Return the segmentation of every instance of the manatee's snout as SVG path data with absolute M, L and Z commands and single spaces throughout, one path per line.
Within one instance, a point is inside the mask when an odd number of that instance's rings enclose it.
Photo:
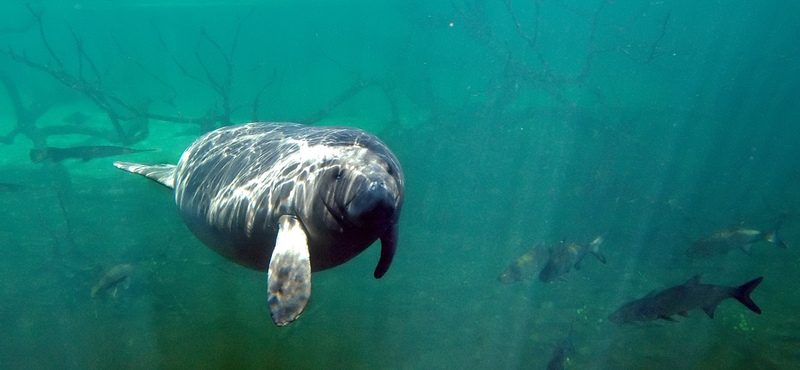
M 346 208 L 347 219 L 355 225 L 361 227 L 383 224 L 394 216 L 395 210 L 396 197 L 392 191 L 387 188 L 385 181 L 381 180 L 377 180 L 367 182 L 360 192 L 356 194 Z

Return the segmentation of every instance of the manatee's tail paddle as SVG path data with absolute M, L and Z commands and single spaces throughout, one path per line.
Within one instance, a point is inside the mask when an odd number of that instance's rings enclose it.
M 114 166 L 125 171 L 142 175 L 170 188 L 174 188 L 174 175 L 176 166 L 169 164 L 147 165 L 128 162 L 113 162 Z

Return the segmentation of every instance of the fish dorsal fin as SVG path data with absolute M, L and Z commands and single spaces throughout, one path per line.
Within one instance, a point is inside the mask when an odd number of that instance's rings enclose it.
M 269 265 L 267 281 L 268 287 L 268 302 L 272 318 L 276 325 L 283 326 L 292 322 L 301 314 L 308 302 L 311 291 L 311 273 L 310 256 L 306 233 L 300 222 L 296 217 L 285 215 L 279 218 L 279 229 Z
M 174 175 L 176 166 L 169 164 L 147 165 L 128 162 L 113 162 L 114 166 L 125 171 L 142 175 L 170 188 L 174 188 Z

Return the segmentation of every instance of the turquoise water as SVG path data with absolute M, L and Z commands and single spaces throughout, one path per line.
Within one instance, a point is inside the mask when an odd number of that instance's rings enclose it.
M 788 369 L 800 367 L 799 273 L 800 97 L 800 6 L 789 2 L 559 1 L 337 1 L 156 2 L 121 1 L 15 2 L 0 4 L 0 78 L 0 136 L 22 126 L 22 132 L 2 143 L 0 184 L 0 201 L 0 369 L 312 369 L 544 369 L 553 351 L 574 329 L 567 369 Z M 380 252 L 376 245 L 341 267 L 314 274 L 312 299 L 301 318 L 287 327 L 276 328 L 269 317 L 264 274 L 231 264 L 200 243 L 183 225 L 168 189 L 114 169 L 113 160 L 174 163 L 195 137 L 222 124 L 255 120 L 358 126 L 379 135 L 399 157 L 408 180 L 398 251 L 390 271 L 380 281 L 371 277 Z M 751 296 L 764 312 L 759 316 L 732 299 L 722 302 L 711 320 L 699 308 L 674 322 L 616 325 L 606 318 L 622 304 L 683 282 L 697 273 L 709 284 L 735 286 L 762 275 L 764 280 Z M 588 257 L 578 269 L 549 284 L 533 280 L 501 285 L 496 278 L 509 264 L 540 241 L 551 247 L 561 240 L 585 242 L 610 230 L 603 248 L 607 265 Z M 695 240 L 723 228 L 771 229 L 778 223 L 787 251 L 759 242 L 749 256 L 739 251 L 707 260 L 691 260 L 683 253 Z M 90 160 L 31 163 L 30 148 L 119 145 L 159 151 Z M 144 136 L 140 120 L 121 120 L 122 136 L 92 97 L 114 98 L 151 116 Z M 135 265 L 129 288 L 90 297 L 90 290 L 104 270 L 124 262 Z M 112 100 L 111 109 L 125 119 L 136 114 Z M 77 111 L 86 117 L 79 124 L 63 121 Z M 17 96 L 28 116 L 14 111 Z

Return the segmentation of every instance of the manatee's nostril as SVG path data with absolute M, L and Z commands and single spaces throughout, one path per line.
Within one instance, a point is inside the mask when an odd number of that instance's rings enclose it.
M 385 183 L 382 181 L 378 182 L 374 182 L 370 185 L 369 190 L 370 191 L 375 191 L 382 188 L 385 188 Z
M 393 216 L 395 209 L 395 196 L 386 187 L 383 181 L 377 181 L 369 184 L 364 191 L 354 197 L 347 207 L 347 218 L 354 224 L 360 226 L 365 226 L 384 222 Z

